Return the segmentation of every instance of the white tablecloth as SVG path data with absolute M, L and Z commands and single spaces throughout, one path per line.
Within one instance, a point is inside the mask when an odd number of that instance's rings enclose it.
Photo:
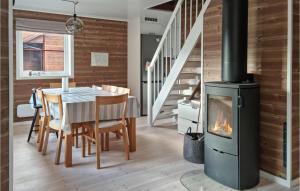
M 62 128 L 66 133 L 70 133 L 71 131 L 70 125 L 73 123 L 77 123 L 95 121 L 95 102 L 96 96 L 112 96 L 117 94 L 102 90 L 100 90 L 88 87 L 77 87 L 75 88 L 70 88 L 68 92 L 64 92 L 60 89 L 62 88 L 43 89 L 44 94 L 48 94 L 55 95 L 62 94 L 63 110 Z M 100 109 L 100 120 L 108 120 L 119 119 L 121 111 L 122 106 L 117 104 L 113 105 L 102 106 Z M 140 108 L 137 98 L 133 96 L 129 96 L 128 100 L 127 107 L 126 117 L 131 118 L 136 118 L 140 116 L 139 108 Z M 51 105 L 50 108 L 51 116 L 52 114 L 56 119 L 58 115 L 58 109 L 57 105 Z M 37 103 L 41 103 L 40 100 L 37 99 Z M 29 102 L 32 103 L 32 96 Z

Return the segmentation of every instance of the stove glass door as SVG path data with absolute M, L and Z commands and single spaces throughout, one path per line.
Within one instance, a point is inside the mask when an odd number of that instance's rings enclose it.
M 227 96 L 209 95 L 208 98 L 208 128 L 207 127 L 208 132 L 225 138 L 232 139 L 233 127 L 232 121 L 233 119 L 233 114 L 232 107 L 233 109 L 232 97 Z

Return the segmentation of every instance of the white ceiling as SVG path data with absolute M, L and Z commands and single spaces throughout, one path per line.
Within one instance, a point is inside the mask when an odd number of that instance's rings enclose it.
M 78 15 L 80 16 L 98 18 L 110 19 L 115 20 L 127 20 L 128 16 L 134 11 L 138 13 L 141 13 L 145 11 L 145 9 L 170 0 L 79 0 L 79 4 L 77 6 L 76 10 Z M 17 9 L 36 11 L 52 13 L 71 15 L 73 14 L 73 3 L 66 2 L 59 0 L 16 0 L 14 8 Z

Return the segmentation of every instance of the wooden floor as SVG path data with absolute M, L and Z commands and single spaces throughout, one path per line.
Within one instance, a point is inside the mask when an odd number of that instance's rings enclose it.
M 155 190 L 177 191 L 186 190 L 182 185 L 180 181 L 181 176 L 190 171 L 197 169 L 203 169 L 203 165 L 196 165 L 185 161 L 182 157 L 182 148 L 183 136 L 176 133 L 176 127 L 170 125 L 153 128 L 147 126 L 145 118 L 141 118 L 137 120 L 137 152 L 131 154 L 131 160 L 125 162 L 122 142 L 111 137 L 111 150 L 108 152 L 102 152 L 101 159 L 101 163 L 102 169 L 98 170 L 96 168 L 95 156 L 81 158 L 81 148 L 73 148 L 73 160 L 74 166 L 68 169 L 63 166 L 63 157 L 61 157 L 61 165 L 54 165 L 54 156 L 56 136 L 51 136 L 47 155 L 43 156 L 37 152 L 35 141 L 35 134 L 29 145 L 26 141 L 29 128 L 29 123 L 15 124 L 14 131 L 14 191 L 21 191 L 25 190 L 36 191 L 57 191 L 86 190 L 91 191 L 96 190 L 107 191 L 128 190 L 132 191 Z M 289 190 L 278 185 L 264 181 L 254 190 L 265 191 L 285 191 Z M 208 187 L 202 191 L 206 191 L 212 190 Z M 214 186 L 212 191 L 216 191 Z

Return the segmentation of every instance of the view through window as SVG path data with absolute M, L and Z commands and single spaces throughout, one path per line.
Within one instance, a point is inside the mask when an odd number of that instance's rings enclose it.
M 23 64 L 24 70 L 41 71 L 64 71 L 64 35 L 56 34 L 37 33 L 31 32 L 23 32 L 23 58 L 24 62 Z
M 18 31 L 17 34 L 17 66 L 19 70 L 18 75 L 19 78 L 32 78 L 52 76 L 53 77 L 67 76 L 70 74 L 71 62 L 71 46 L 70 35 L 49 33 L 36 32 Z

